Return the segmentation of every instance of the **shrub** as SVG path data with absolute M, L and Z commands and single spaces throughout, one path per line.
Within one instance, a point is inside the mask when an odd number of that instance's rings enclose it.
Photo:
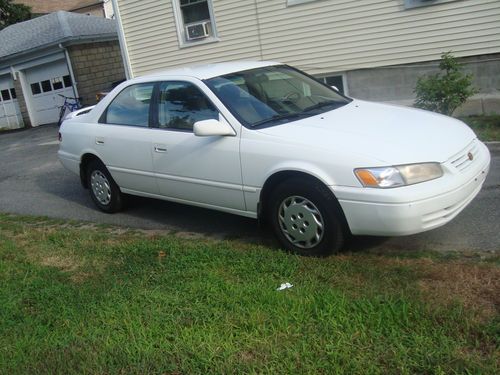
M 441 72 L 424 77 L 419 77 L 415 89 L 416 97 L 415 106 L 424 109 L 429 110 L 447 115 L 450 115 L 471 96 L 478 92 L 476 89 L 471 86 L 472 79 L 472 75 L 462 73 L 462 66 L 450 52 L 442 54 L 439 66 Z

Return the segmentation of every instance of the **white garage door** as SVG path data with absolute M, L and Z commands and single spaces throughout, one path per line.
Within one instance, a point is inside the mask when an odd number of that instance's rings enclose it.
M 10 75 L 11 74 L 0 76 L 0 128 L 4 128 L 13 129 L 22 127 L 23 123 L 14 87 L 14 83 Z
M 26 78 L 30 88 L 31 102 L 33 110 L 32 117 L 34 126 L 45 124 L 54 123 L 58 121 L 60 108 L 65 100 L 59 94 L 71 97 L 74 96 L 71 80 L 65 59 L 57 61 L 32 68 L 26 70 Z

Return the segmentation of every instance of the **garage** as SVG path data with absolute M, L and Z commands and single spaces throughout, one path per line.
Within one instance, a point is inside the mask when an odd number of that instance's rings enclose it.
M 14 88 L 14 83 L 12 79 L 10 74 L 0 75 L 0 128 L 5 128 L 10 129 L 19 128 L 23 123 L 17 98 L 16 92 Z
M 60 107 L 63 105 L 64 99 L 61 95 L 74 97 L 73 85 L 66 60 L 59 60 L 47 64 L 36 66 L 25 71 L 26 78 L 29 88 L 30 101 L 32 106 L 32 115 L 33 126 L 58 122 Z
M 8 26 L 0 30 L 0 127 L 17 128 L 58 123 L 60 110 L 64 102 L 64 97 L 81 97 L 82 105 L 87 106 L 95 104 L 96 94 L 109 88 L 112 82 L 123 80 L 125 76 L 123 66 L 116 28 L 116 21 L 103 18 L 60 11 Z

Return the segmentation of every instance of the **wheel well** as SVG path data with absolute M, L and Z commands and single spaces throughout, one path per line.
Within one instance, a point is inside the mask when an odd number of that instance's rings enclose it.
M 318 178 L 306 173 L 298 171 L 281 171 L 274 174 L 267 179 L 261 191 L 258 208 L 258 218 L 260 223 L 265 223 L 267 216 L 267 209 L 269 206 L 269 198 L 271 195 L 274 188 L 284 181 L 293 178 L 299 178 L 310 181 L 312 183 L 318 183 L 325 186 L 324 182 L 319 179 Z M 349 227 L 342 208 L 334 194 L 329 187 L 327 189 L 333 197 L 341 216 L 345 229 L 349 231 Z
M 93 154 L 87 153 L 82 156 L 80 166 L 80 177 L 81 183 L 84 188 L 88 188 L 87 178 L 86 173 L 87 175 L 87 168 L 90 162 L 94 160 L 101 161 L 97 156 Z

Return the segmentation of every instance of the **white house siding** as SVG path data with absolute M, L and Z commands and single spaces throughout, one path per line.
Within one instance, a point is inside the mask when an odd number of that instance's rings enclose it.
M 132 72 L 134 76 L 169 67 L 194 63 L 249 59 L 279 60 L 304 69 L 313 74 L 321 74 L 365 68 L 370 68 L 437 60 L 443 51 L 452 51 L 458 57 L 500 53 L 500 0 L 468 0 L 446 1 L 431 6 L 409 9 L 404 9 L 404 0 L 320 0 L 287 7 L 287 0 L 213 0 L 219 42 L 184 48 L 180 48 L 176 29 L 171 0 L 117 0 L 129 54 Z
M 448 2 L 424 7 L 405 10 L 403 0 L 374 1 L 328 0 L 309 3 L 286 8 L 281 0 L 259 0 L 260 23 L 264 57 L 286 62 L 306 69 L 314 74 L 434 60 L 438 59 L 442 52 L 452 50 L 456 56 L 469 56 L 496 52 L 500 52 L 500 0 L 468 0 Z
M 191 47 L 179 48 L 179 44 L 171 0 L 118 0 L 119 10 L 129 55 L 132 75 L 137 76 L 156 70 L 188 64 L 247 59 L 261 59 L 257 30 L 257 20 L 255 16 L 255 5 L 253 1 L 218 0 L 214 2 L 216 26 L 220 41 Z

